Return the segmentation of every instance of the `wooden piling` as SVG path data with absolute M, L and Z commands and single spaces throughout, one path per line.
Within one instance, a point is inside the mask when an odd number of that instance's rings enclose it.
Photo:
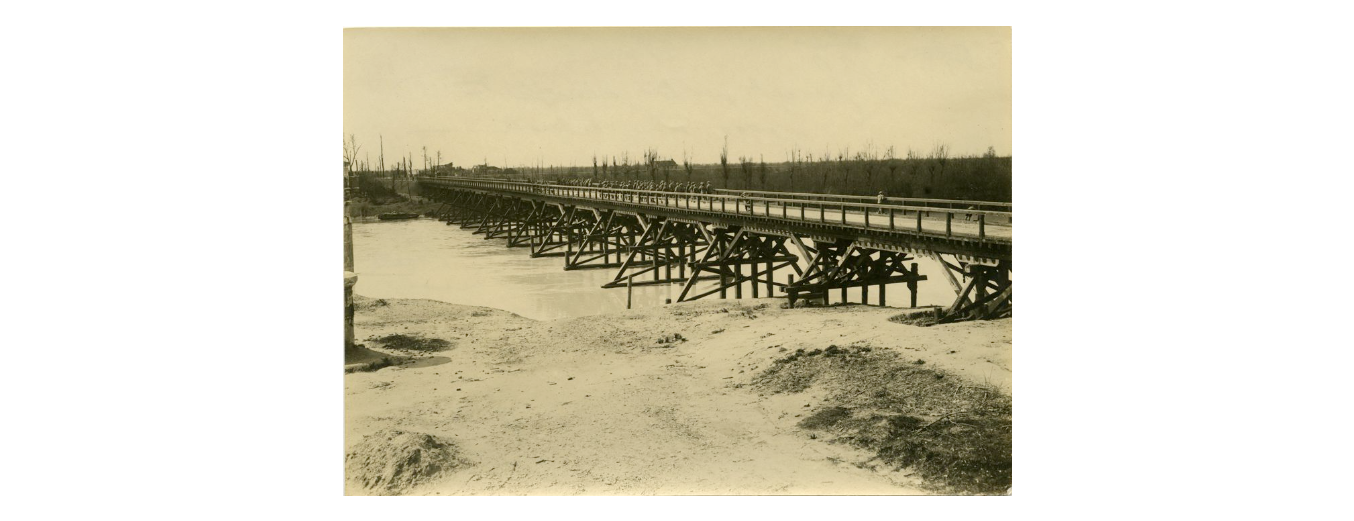
M 908 281 L 907 285 L 910 292 L 910 308 L 917 308 L 917 282 L 914 277 L 919 273 L 918 270 L 917 263 L 911 263 L 911 270 L 915 280 Z
M 684 279 L 686 278 L 686 273 L 685 269 L 687 261 L 686 255 L 685 242 L 678 245 L 678 256 L 680 260 L 678 267 L 679 278 Z
M 770 297 L 774 296 L 774 282 L 773 263 L 769 260 L 766 264 L 767 273 L 766 276 L 766 295 Z
M 627 310 L 631 309 L 632 304 L 633 290 L 633 276 L 629 276 L 631 277 L 627 277 L 627 281 L 626 285 L 627 291 L 627 304 L 626 308 Z
M 735 297 L 735 299 L 741 299 L 742 297 L 741 264 L 734 264 Z

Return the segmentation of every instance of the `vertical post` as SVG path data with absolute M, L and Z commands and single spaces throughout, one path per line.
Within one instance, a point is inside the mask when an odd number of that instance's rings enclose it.
M 975 274 L 974 278 L 977 279 L 975 285 L 975 291 L 978 298 L 975 301 L 986 296 L 988 292 L 987 282 L 990 278 L 991 269 L 984 266 L 978 269 Z M 970 265 L 970 267 L 974 267 L 976 265 Z
M 895 227 L 895 209 L 891 208 L 889 210 L 889 229 L 894 231 Z
M 735 299 L 741 299 L 742 297 L 741 265 L 742 264 L 734 264 L 734 270 L 735 292 Z
M 757 269 L 758 263 L 755 262 L 750 266 L 751 270 L 751 284 L 752 298 L 759 298 L 759 280 L 757 276 Z
M 632 287 L 633 279 L 633 275 L 627 278 L 626 289 L 627 287 L 627 310 L 631 309 L 632 303 L 633 285 Z
M 685 248 L 685 241 L 678 244 L 679 270 L 679 278 L 684 279 L 686 278 L 685 271 L 685 267 L 687 262 Z
M 917 281 L 915 280 L 918 273 L 917 263 L 911 263 L 911 270 L 913 277 L 907 284 L 910 292 L 910 300 L 911 308 L 917 308 Z
M 861 286 L 862 300 L 862 305 L 868 305 L 868 291 L 869 285 L 865 284 Z
M 844 304 L 848 303 L 847 294 L 847 288 L 844 286 L 840 288 L 840 292 L 841 302 Z
M 985 238 L 985 214 L 979 214 L 979 236 L 980 240 Z
M 886 307 L 886 285 L 883 281 L 879 285 L 879 307 Z
M 922 212 L 918 211 L 917 215 L 916 224 L 916 232 L 922 232 Z
M 951 228 L 953 214 L 950 212 L 946 212 L 946 236 L 949 237 L 953 234 Z
M 773 262 L 769 260 L 766 264 L 767 273 L 766 276 L 766 295 L 770 297 L 774 296 L 774 285 Z

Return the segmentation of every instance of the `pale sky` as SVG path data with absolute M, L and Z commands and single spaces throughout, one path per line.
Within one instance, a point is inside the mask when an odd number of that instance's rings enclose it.
M 352 29 L 344 31 L 344 136 L 353 133 L 375 166 L 379 135 L 384 135 L 387 166 L 402 153 L 413 152 L 415 165 L 421 167 L 420 146 L 442 151 L 443 163 L 509 165 L 590 165 L 593 154 L 618 157 L 626 150 L 634 163 L 648 147 L 680 162 L 685 148 L 696 163 L 715 163 L 726 134 L 732 163 L 740 154 L 779 163 L 794 145 L 816 157 L 848 147 L 853 154 L 870 142 L 881 152 L 892 144 L 900 157 L 910 148 L 924 153 L 937 144 L 948 144 L 952 155 L 980 154 L 992 145 L 1000 155 L 1011 155 L 1011 30 L 1000 28 L 739 28 Z

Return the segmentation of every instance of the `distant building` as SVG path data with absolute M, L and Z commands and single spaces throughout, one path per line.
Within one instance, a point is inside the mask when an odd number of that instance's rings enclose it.
M 460 170 L 459 168 L 454 166 L 452 162 L 449 162 L 443 165 L 434 165 L 429 173 L 434 176 L 442 176 L 449 175 L 453 172 Z
M 660 168 L 674 168 L 678 166 L 678 165 L 675 161 L 671 159 L 665 160 L 659 160 L 654 164 Z
M 483 174 L 496 173 L 502 170 L 498 167 L 486 165 L 477 165 L 473 167 L 472 172 L 479 174 Z

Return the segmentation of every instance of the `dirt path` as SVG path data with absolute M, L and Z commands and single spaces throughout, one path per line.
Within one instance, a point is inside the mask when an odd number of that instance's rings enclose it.
M 383 493 L 487 495 L 496 494 L 925 494 L 917 478 L 869 463 L 872 453 L 814 439 L 795 425 L 824 400 L 813 392 L 762 395 L 748 386 L 753 376 L 789 351 L 851 342 L 904 352 L 968 379 L 1010 390 L 1010 321 L 965 323 L 923 328 L 887 322 L 897 310 L 860 307 L 782 310 L 776 301 L 709 301 L 610 315 L 537 322 L 501 311 L 420 300 L 361 301 L 356 321 L 359 341 L 398 333 L 450 340 L 450 349 L 434 353 L 406 353 L 415 363 L 346 375 L 346 446 L 350 452 L 369 435 L 394 430 L 428 434 L 453 443 L 468 464 L 440 470 L 412 488 L 369 490 L 349 481 L 348 494 Z M 684 339 L 658 344 L 675 333 Z M 381 348 L 378 342 L 366 340 L 367 347 Z

